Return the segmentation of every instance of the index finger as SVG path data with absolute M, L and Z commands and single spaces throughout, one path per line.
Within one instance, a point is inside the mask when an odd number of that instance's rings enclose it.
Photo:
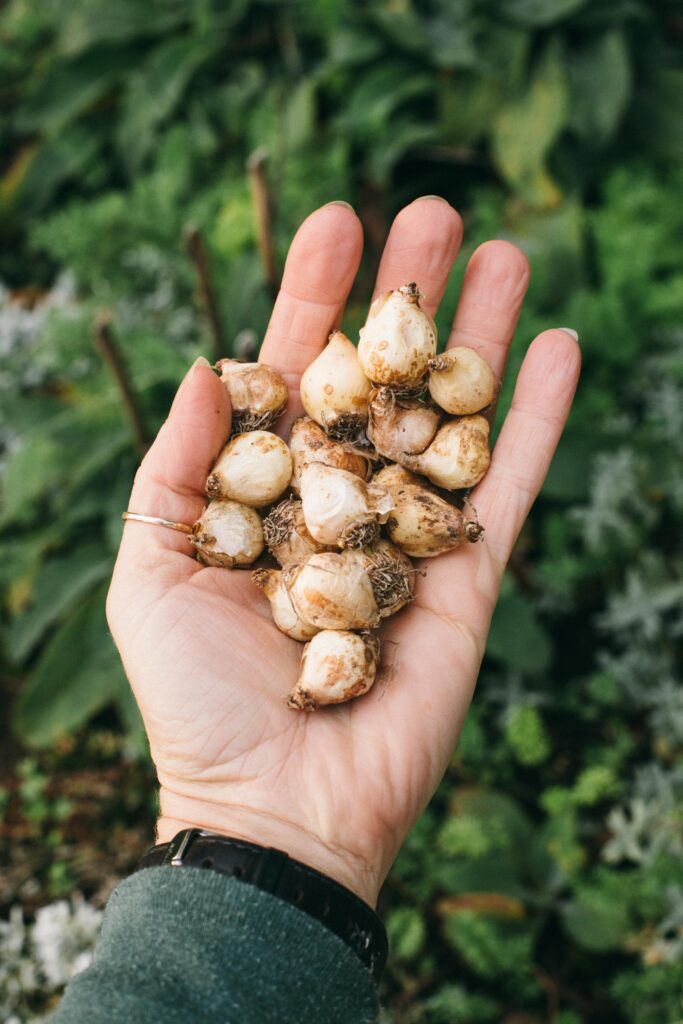
M 276 300 L 259 359 L 279 370 L 288 386 L 290 396 L 288 409 L 283 421 L 283 430 L 303 411 L 299 395 L 299 386 L 302 373 L 323 348 L 332 329 L 339 325 L 345 304 L 360 263 L 363 235 L 360 221 L 351 207 L 347 203 L 333 202 L 312 213 L 299 228 L 290 246 L 279 294 Z

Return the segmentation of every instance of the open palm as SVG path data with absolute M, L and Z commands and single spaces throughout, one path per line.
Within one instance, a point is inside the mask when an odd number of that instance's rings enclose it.
M 473 691 L 503 570 L 519 531 L 540 488 L 568 413 L 579 372 L 579 350 L 572 336 L 561 329 L 544 332 L 529 347 L 488 474 L 471 498 L 486 529 L 484 542 L 425 562 L 414 601 L 381 630 L 384 668 L 370 693 L 350 703 L 308 714 L 288 709 L 284 698 L 297 677 L 302 646 L 276 631 L 268 603 L 244 572 L 204 567 L 194 559 L 186 536 L 160 527 L 127 522 L 108 599 L 109 622 L 142 713 L 160 782 L 159 842 L 193 825 L 277 847 L 347 885 L 371 905 L 405 835 L 433 793 L 449 761 Z M 362 254 L 362 231 L 356 215 L 344 204 L 329 204 L 308 217 L 294 239 L 260 358 L 281 370 L 291 390 L 284 433 L 299 412 L 298 378 L 339 321 Z M 192 524 L 204 506 L 203 486 L 211 464 L 230 432 L 230 412 L 226 389 L 208 366 L 199 364 L 184 379 L 167 420 L 137 474 L 129 510 Z M 526 258 L 508 242 L 494 241 L 481 246 L 470 259 L 449 343 L 475 347 L 501 375 L 529 277 Z M 411 204 L 396 216 L 376 279 L 378 292 L 415 280 L 426 297 L 423 306 L 434 315 L 461 240 L 461 219 L 445 201 L 427 197 Z

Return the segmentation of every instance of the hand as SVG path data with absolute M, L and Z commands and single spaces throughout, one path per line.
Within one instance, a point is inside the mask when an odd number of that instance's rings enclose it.
M 196 826 L 276 847 L 334 878 L 374 906 L 381 885 L 404 838 L 434 792 L 452 755 L 474 688 L 503 571 L 516 538 L 542 484 L 567 416 L 579 374 L 580 354 L 574 338 L 563 330 L 547 330 L 531 344 L 517 380 L 512 406 L 495 447 L 490 471 L 471 497 L 486 530 L 484 542 L 427 561 L 413 604 L 388 622 L 381 632 L 388 670 L 367 695 L 348 704 L 307 714 L 287 708 L 285 698 L 298 674 L 301 646 L 276 631 L 268 604 L 245 573 L 201 566 L 183 533 L 133 522 L 126 524 L 108 600 L 108 619 L 144 719 L 160 784 L 159 842 L 167 840 L 183 827 Z M 301 410 L 298 391 L 300 374 L 325 344 L 329 331 L 338 324 L 361 257 L 362 231 L 356 215 L 344 204 L 330 204 L 310 215 L 293 241 L 260 358 L 281 370 L 291 391 L 284 433 Z M 225 388 L 207 365 L 198 364 L 184 378 L 164 425 L 136 475 L 129 510 L 192 524 L 207 502 L 202 491 L 209 467 L 230 433 L 230 408 Z M 470 260 L 449 344 L 474 346 L 501 375 L 529 278 L 527 260 L 512 244 L 496 240 L 479 247 Z M 395 219 L 379 268 L 376 293 L 416 280 L 426 299 L 423 306 L 434 315 L 462 237 L 461 219 L 448 203 L 428 197 L 410 204 Z

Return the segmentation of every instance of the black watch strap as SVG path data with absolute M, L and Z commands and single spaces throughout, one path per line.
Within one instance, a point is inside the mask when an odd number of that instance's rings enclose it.
M 164 865 L 207 868 L 238 878 L 288 902 L 322 923 L 350 946 L 378 983 L 386 962 L 388 950 L 386 930 L 380 919 L 368 904 L 342 885 L 310 867 L 290 858 L 285 852 L 197 829 L 189 829 L 179 832 L 170 842 L 155 846 L 141 858 L 138 868 Z

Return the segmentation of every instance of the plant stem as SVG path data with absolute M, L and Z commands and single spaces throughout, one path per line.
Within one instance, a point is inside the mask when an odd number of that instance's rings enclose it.
M 258 243 L 264 275 L 273 301 L 277 298 L 279 282 L 272 231 L 272 200 L 265 171 L 268 155 L 264 148 L 259 148 L 247 160 L 247 168 L 256 221 Z
M 151 443 L 142 412 L 123 357 L 115 340 L 111 325 L 111 313 L 107 310 L 101 310 L 94 323 L 94 338 L 96 345 L 118 388 L 124 410 L 130 426 L 136 448 L 141 458 L 145 454 Z
M 214 362 L 225 356 L 227 352 L 224 334 L 210 272 L 207 250 L 199 228 L 194 225 L 190 225 L 185 228 L 185 241 L 186 249 L 195 267 L 199 292 L 211 332 Z

